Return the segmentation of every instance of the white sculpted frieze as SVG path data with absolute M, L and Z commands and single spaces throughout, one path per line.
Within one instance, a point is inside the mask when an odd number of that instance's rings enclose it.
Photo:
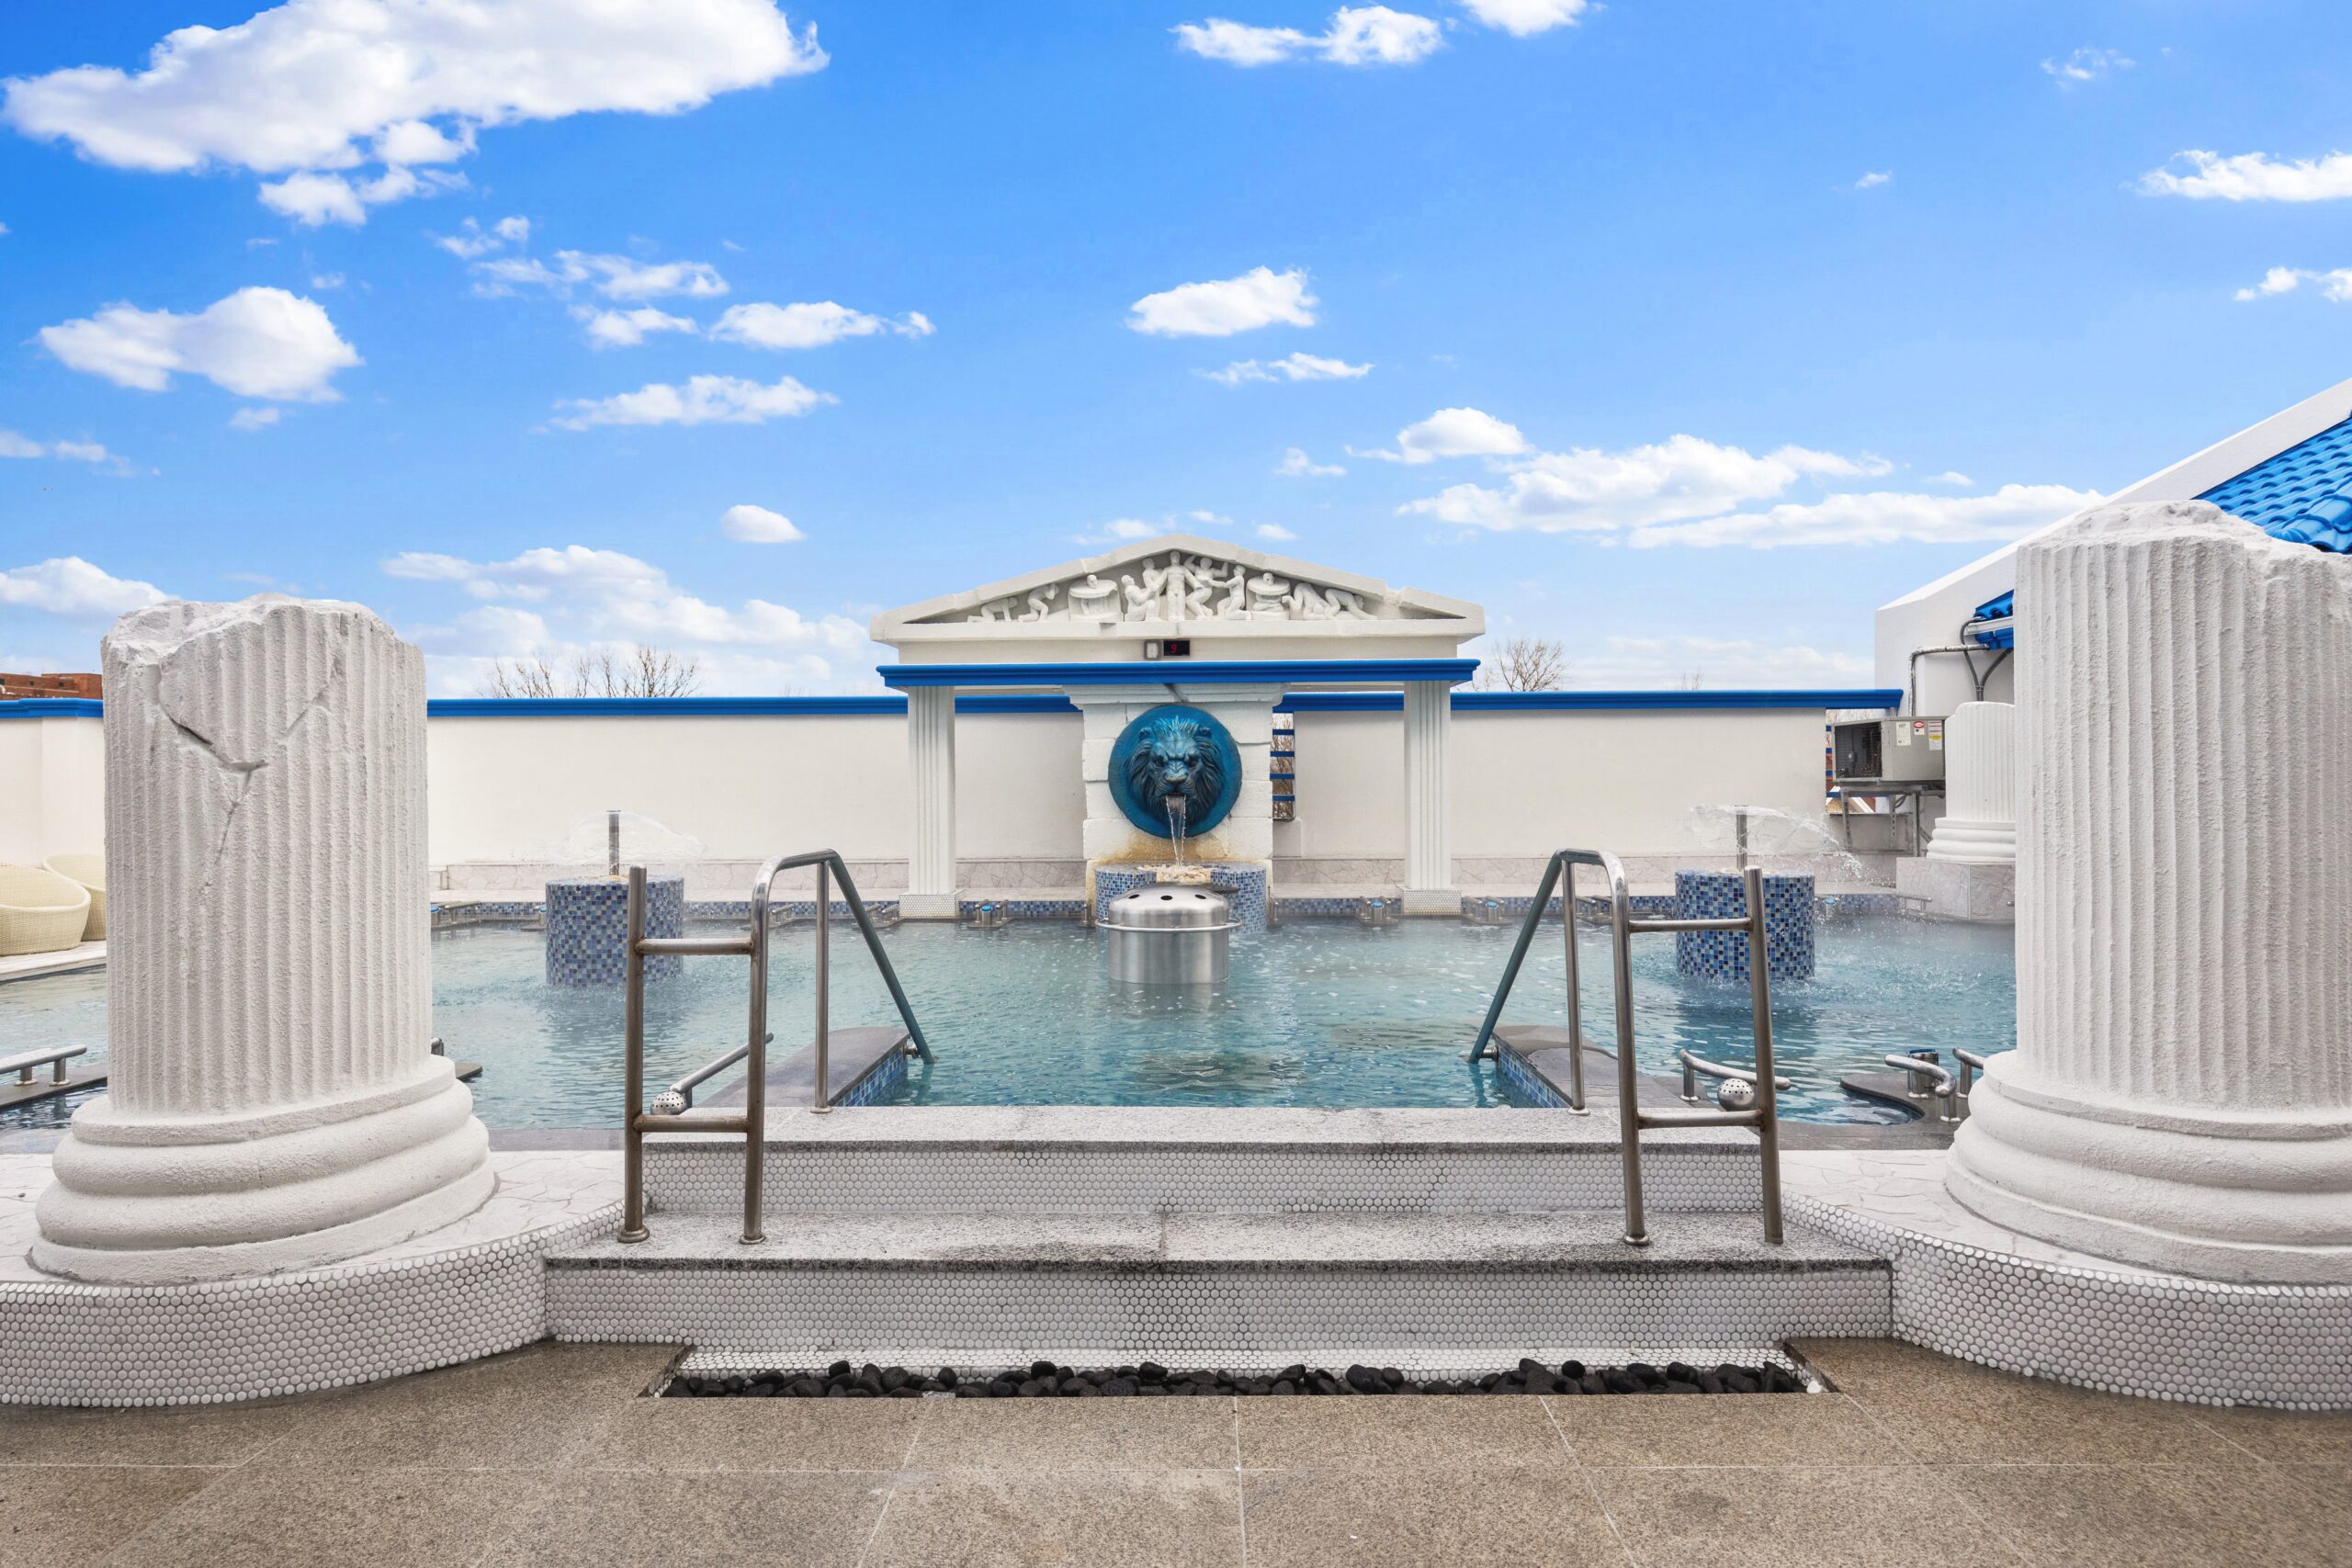
M 1083 578 L 989 601 L 964 618 L 969 622 L 1035 623 L 1044 621 L 1118 622 L 1189 622 L 1216 620 L 1372 620 L 1401 613 L 1377 597 L 1368 606 L 1364 594 L 1261 572 L 1253 577 L 1245 565 L 1172 550 L 1164 558 L 1146 558 L 1111 579 L 1091 571 Z

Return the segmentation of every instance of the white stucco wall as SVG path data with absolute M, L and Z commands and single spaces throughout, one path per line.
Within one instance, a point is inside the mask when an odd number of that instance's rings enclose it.
M 100 852 L 104 842 L 105 794 L 102 720 L 94 716 L 0 716 L 0 863 L 38 864 L 51 854 Z
M 1695 805 L 1764 804 L 1817 822 L 1823 811 L 1824 715 L 1818 711 L 1745 710 L 1607 711 L 1456 711 L 1452 728 L 1453 839 L 1456 860 L 1533 855 L 1568 845 L 1605 847 L 1627 856 L 1689 852 L 1693 846 L 1686 814 Z M 1283 852 L 1316 858 L 1392 857 L 1404 853 L 1401 712 L 1297 714 L 1295 835 Z
M 434 716 L 427 725 L 429 856 L 433 865 L 540 861 L 580 819 L 614 808 L 640 813 L 702 841 L 710 859 L 746 860 L 816 844 L 837 848 L 854 861 L 901 861 L 910 853 L 912 813 L 903 715 Z M 1815 710 L 1658 710 L 1456 711 L 1452 728 L 1453 850 L 1457 860 L 1539 854 L 1569 842 L 1600 844 L 1630 856 L 1690 851 L 1686 814 L 1693 805 L 1760 804 L 1820 819 L 1824 716 Z M 1077 714 L 959 714 L 957 724 L 957 851 L 962 861 L 1080 860 L 1086 804 L 1080 762 L 1082 723 Z M 1399 859 L 1405 852 L 1402 711 L 1298 713 L 1296 821 L 1282 825 L 1276 852 L 1285 857 Z M 34 862 L 57 850 L 97 848 L 105 796 L 98 719 L 0 721 L 0 859 Z

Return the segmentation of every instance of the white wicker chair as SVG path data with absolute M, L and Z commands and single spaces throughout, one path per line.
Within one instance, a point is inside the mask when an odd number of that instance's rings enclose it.
M 103 855 L 92 853 L 63 853 L 49 856 L 44 863 L 44 868 L 80 885 L 90 893 L 91 904 L 83 941 L 103 941 L 106 935 L 107 891 L 105 859 Z
M 91 890 L 52 871 L 31 866 L 0 865 L 0 956 L 15 956 L 71 949 L 82 941 L 92 902 Z

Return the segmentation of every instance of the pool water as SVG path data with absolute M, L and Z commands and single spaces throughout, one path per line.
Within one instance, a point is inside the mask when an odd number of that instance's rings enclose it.
M 1516 930 L 1414 920 L 1384 931 L 1345 922 L 1301 921 L 1234 945 L 1230 980 L 1194 991 L 1148 990 L 1108 980 L 1102 934 L 1066 921 L 1036 921 L 983 932 L 929 923 L 898 926 L 883 937 L 938 1059 L 911 1065 L 898 1103 L 1351 1106 L 1467 1106 L 1508 1103 L 1492 1064 L 1464 1063 Z M 1916 1046 L 2002 1050 L 2014 1043 L 2014 967 L 2008 930 L 1863 916 L 1824 922 L 1815 979 L 1774 988 L 1774 1026 L 1787 1117 L 1815 1122 L 1888 1122 L 1904 1113 L 1844 1093 L 1838 1076 Z M 483 1122 L 498 1128 L 616 1126 L 622 1100 L 621 993 L 548 987 L 539 932 L 484 925 L 433 938 L 434 1024 L 452 1056 L 487 1067 L 473 1089 Z M 1679 977 L 1669 937 L 1636 939 L 1634 967 L 1639 1062 L 1647 1071 L 1673 1073 L 1679 1047 L 1737 1064 L 1751 1052 L 1747 987 Z M 741 1042 L 747 1016 L 743 960 L 689 957 L 683 977 L 648 989 L 648 1093 Z M 90 972 L 0 985 L 0 1053 L 78 1039 L 103 1060 L 105 976 Z M 813 930 L 783 928 L 774 937 L 770 1018 L 779 1053 L 809 1038 Z M 888 997 L 854 931 L 835 931 L 832 1002 L 834 1026 L 894 1021 Z M 1564 961 L 1555 923 L 1538 935 L 1504 1019 L 1510 1023 L 1565 1022 Z M 1588 1032 L 1612 1038 L 1605 936 L 1587 931 L 1580 952 Z M 0 1128 L 63 1124 L 72 1104 L 55 1100 L 0 1114 Z

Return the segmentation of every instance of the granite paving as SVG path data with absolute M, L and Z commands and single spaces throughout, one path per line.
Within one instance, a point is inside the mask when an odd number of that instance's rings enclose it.
M 661 1400 L 645 1397 L 677 1348 L 540 1345 L 480 1362 L 337 1393 L 245 1404 L 136 1411 L 0 1407 L 0 1568 L 94 1564 L 392 1565 L 637 1564 L 1049 1565 L 1312 1568 L 1346 1564 L 1759 1568 L 1769 1564 L 2343 1564 L 2352 1560 L 2352 1416 L 2217 1408 L 2102 1395 L 1987 1370 L 1886 1340 L 1818 1340 L 1795 1347 L 1836 1388 L 1803 1395 L 974 1401 Z

